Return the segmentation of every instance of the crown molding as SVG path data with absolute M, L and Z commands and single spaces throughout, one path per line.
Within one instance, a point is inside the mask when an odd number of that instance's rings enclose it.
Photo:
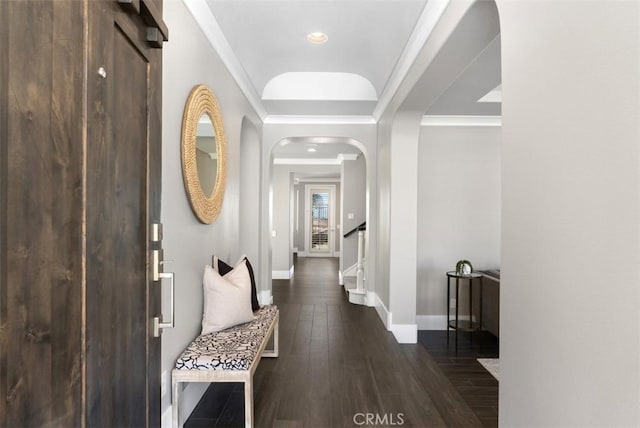
M 314 178 L 311 177 L 307 178 L 300 178 L 296 180 L 298 180 L 298 184 L 301 183 L 338 183 L 341 181 L 340 178 Z
M 328 125 L 351 124 L 376 124 L 377 120 L 373 116 L 367 115 L 342 115 L 338 116 L 326 115 L 270 115 L 263 119 L 264 124 L 307 124 L 311 125 L 318 124 Z
M 346 160 L 357 160 L 359 155 L 357 154 L 338 154 L 337 158 L 273 158 L 273 165 L 340 165 Z
M 307 143 L 316 144 L 338 143 L 345 144 L 350 144 L 356 146 L 358 145 L 358 141 L 352 138 L 348 137 L 335 137 L 313 136 L 307 137 L 290 137 L 282 139 L 279 143 L 282 146 L 292 143 L 309 144 Z
M 436 115 L 426 115 L 422 117 L 421 126 L 459 127 L 498 127 L 502 126 L 502 120 L 501 116 L 458 116 L 450 115 L 452 116 Z
M 186 6 L 215 51 L 216 51 L 252 107 L 263 122 L 267 116 L 266 111 L 260 99 L 247 74 L 234 53 L 206 2 L 201 0 L 183 0 Z
M 340 165 L 341 161 L 336 158 L 273 158 L 273 165 Z
M 423 10 L 410 36 L 408 41 L 399 58 L 394 69 L 385 86 L 373 113 L 376 122 L 380 119 L 385 110 L 398 90 L 402 82 L 406 77 L 410 69 L 451 0 L 429 0 Z

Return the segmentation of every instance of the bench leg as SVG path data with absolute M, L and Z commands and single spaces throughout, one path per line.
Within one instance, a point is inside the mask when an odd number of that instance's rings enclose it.
M 180 421 L 179 412 L 180 402 L 179 391 L 180 387 L 179 386 L 179 382 L 175 381 L 172 381 L 172 422 L 173 428 L 182 428 Z
M 278 357 L 279 351 L 279 319 L 277 319 L 274 328 L 272 335 L 273 337 L 273 343 L 274 349 L 272 350 L 266 350 L 262 353 L 262 357 Z
M 252 379 L 252 375 L 249 375 L 249 378 L 244 382 L 245 410 L 245 428 L 253 428 L 253 394 Z

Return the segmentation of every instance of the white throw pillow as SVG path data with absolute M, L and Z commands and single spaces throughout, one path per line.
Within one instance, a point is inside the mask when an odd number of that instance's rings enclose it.
M 223 330 L 236 325 L 252 321 L 254 317 L 251 305 L 251 282 L 246 263 L 243 261 L 223 277 L 210 266 L 206 265 L 203 279 L 204 301 L 204 307 L 202 325 L 202 335 Z

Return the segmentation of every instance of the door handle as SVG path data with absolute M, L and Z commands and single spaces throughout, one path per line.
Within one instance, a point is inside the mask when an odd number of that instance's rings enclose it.
M 162 279 L 166 278 L 170 279 L 170 320 L 164 322 L 164 315 L 161 320 L 160 317 L 153 317 L 153 323 L 154 337 L 159 337 L 161 333 L 161 329 L 170 328 L 174 328 L 175 324 L 175 274 L 172 272 L 159 272 L 160 285 Z

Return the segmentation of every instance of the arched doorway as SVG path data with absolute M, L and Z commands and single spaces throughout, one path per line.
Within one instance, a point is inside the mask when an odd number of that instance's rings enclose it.
M 344 238 L 346 233 L 369 220 L 369 185 L 366 149 L 363 144 L 353 138 L 337 137 L 288 137 L 280 140 L 273 147 L 270 159 L 271 179 L 269 208 L 272 262 L 272 279 L 288 279 L 293 273 L 293 253 L 300 257 L 339 257 L 340 262 L 336 278 L 342 286 L 343 271 L 357 263 L 357 236 Z M 329 202 L 329 207 L 325 206 L 319 202 Z

